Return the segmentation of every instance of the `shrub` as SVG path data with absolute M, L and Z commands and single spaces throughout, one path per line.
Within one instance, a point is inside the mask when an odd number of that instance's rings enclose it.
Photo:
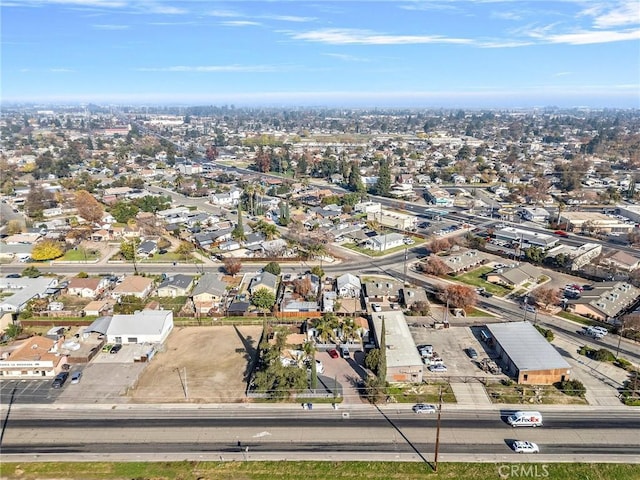
M 625 359 L 621 358 L 617 358 L 613 365 L 615 365 L 625 370 L 630 370 L 632 366 L 631 362 L 630 362 Z
M 613 362 L 616 358 L 614 354 L 610 351 L 606 349 L 602 348 L 593 353 L 592 358 L 595 360 L 605 362 Z
M 586 387 L 578 380 L 569 380 L 561 382 L 556 386 L 565 394 L 571 396 L 584 397 L 586 393 Z

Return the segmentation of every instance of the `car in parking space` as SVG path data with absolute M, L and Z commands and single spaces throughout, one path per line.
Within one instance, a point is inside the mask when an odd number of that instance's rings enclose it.
M 68 372 L 62 372 L 58 374 L 57 374 L 53 381 L 51 385 L 52 388 L 57 389 L 61 388 L 64 384 L 68 378 L 69 374 Z
M 447 371 L 447 367 L 445 365 L 439 364 L 434 364 L 436 365 L 431 365 L 428 367 L 430 372 L 438 373 L 445 372 Z
M 376 303 L 372 303 L 371 306 L 373 311 L 376 312 L 381 312 L 382 310 L 382 309 L 381 305 Z
M 102 352 L 105 353 L 109 353 L 113 347 L 113 345 L 111 344 L 105 344 L 102 349 Z
M 472 359 L 474 359 L 478 358 L 478 354 L 476 350 L 472 347 L 468 347 L 470 348 L 467 348 L 467 352 L 468 356 Z
M 112 354 L 116 354 L 122 349 L 122 345 L 120 344 L 114 344 L 109 353 Z
M 514 452 L 519 453 L 539 453 L 539 448 L 537 444 L 532 442 L 527 441 L 523 441 L 515 440 L 512 445 Z
M 350 353 L 348 347 L 344 346 L 342 347 L 341 348 L 341 353 L 343 358 L 347 359 L 351 358 L 350 355 Z
M 335 359 L 340 357 L 336 349 L 331 349 L 327 351 L 330 357 Z
M 79 383 L 82 376 L 82 372 L 81 371 L 77 371 L 72 374 L 70 383 L 72 384 L 76 384 Z
M 412 407 L 413 412 L 418 414 L 422 414 L 429 413 L 427 414 L 436 413 L 437 410 L 435 405 L 430 404 L 418 403 Z

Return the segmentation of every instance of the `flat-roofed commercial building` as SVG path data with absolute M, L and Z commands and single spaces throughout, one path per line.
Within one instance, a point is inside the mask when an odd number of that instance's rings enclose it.
M 486 327 L 493 337 L 494 345 L 501 361 L 504 373 L 514 378 L 521 384 L 551 384 L 569 379 L 571 372 L 571 367 L 558 352 L 537 330 L 531 323 L 525 321 L 493 324 L 488 324 Z
M 387 376 L 386 380 L 391 383 L 406 382 L 422 382 L 424 365 L 418 352 L 404 315 L 401 311 L 387 311 L 372 314 L 372 319 L 375 332 L 376 346 L 380 346 L 383 318 L 385 326 L 385 333 Z

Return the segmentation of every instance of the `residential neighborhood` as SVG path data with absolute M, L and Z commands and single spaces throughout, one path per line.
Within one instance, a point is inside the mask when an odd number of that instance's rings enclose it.
M 630 141 L 639 119 L 627 112 L 548 112 L 473 112 L 358 115 L 360 131 L 351 142 L 335 142 L 332 135 L 353 130 L 353 117 L 326 122 L 316 111 L 305 116 L 308 133 L 300 136 L 301 119 L 285 129 L 256 129 L 238 116 L 229 116 L 213 141 L 206 131 L 218 114 L 183 116 L 152 113 L 113 113 L 99 108 L 94 111 L 3 111 L 3 228 L 0 255 L 6 274 L 0 279 L 3 343 L 0 373 L 3 377 L 54 377 L 58 372 L 80 368 L 88 380 L 104 361 L 138 365 L 140 386 L 145 384 L 145 374 L 198 354 L 216 357 L 210 348 L 199 353 L 199 343 L 178 345 L 179 331 L 202 329 L 203 347 L 234 325 L 257 324 L 251 335 L 255 350 L 247 366 L 237 365 L 237 374 L 247 370 L 234 401 L 280 397 L 284 385 L 292 398 L 330 398 L 343 403 L 376 402 L 387 396 L 387 385 L 420 385 L 427 391 L 443 378 L 459 389 L 458 379 L 468 375 L 489 383 L 511 380 L 519 384 L 564 385 L 573 380 L 585 382 L 579 356 L 569 360 L 553 356 L 545 317 L 564 322 L 582 341 L 592 337 L 576 326 L 598 327 L 618 338 L 617 349 L 640 338 L 640 267 L 637 195 L 630 166 L 638 158 L 623 155 L 620 145 Z M 634 402 L 639 391 L 625 389 L 627 372 L 620 370 L 620 388 L 611 390 L 612 403 Z M 617 126 L 617 142 L 602 140 L 588 122 L 595 120 Z M 481 351 L 484 357 L 462 368 L 457 352 Z M 122 384 L 123 400 L 143 394 L 142 387 Z M 25 354 L 36 336 L 46 334 L 47 341 L 37 342 L 32 358 Z M 192 394 L 205 400 L 215 392 L 192 387 Z M 544 125 L 552 118 L 558 118 L 551 137 Z M 261 115 L 276 119 L 283 113 L 276 110 Z M 500 313 L 500 301 L 512 309 Z M 624 361 L 639 363 L 633 354 Z

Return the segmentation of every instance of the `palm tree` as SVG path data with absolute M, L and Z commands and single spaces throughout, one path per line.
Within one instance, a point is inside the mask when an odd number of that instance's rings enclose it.
M 252 183 L 249 183 L 244 186 L 244 192 L 249 202 L 249 211 L 252 216 L 254 215 L 254 196 L 256 188 L 256 185 Z
M 307 251 L 309 255 L 312 259 L 325 256 L 327 253 L 327 249 L 325 245 L 321 243 L 315 243 L 307 246 Z

